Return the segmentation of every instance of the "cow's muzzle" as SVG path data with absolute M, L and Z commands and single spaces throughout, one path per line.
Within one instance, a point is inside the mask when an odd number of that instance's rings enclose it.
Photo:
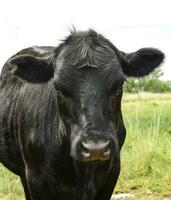
M 86 140 L 81 142 L 81 156 L 83 161 L 91 161 L 102 160 L 106 160 L 110 159 L 111 150 L 110 149 L 110 140 L 103 141 L 103 140 L 98 141 Z

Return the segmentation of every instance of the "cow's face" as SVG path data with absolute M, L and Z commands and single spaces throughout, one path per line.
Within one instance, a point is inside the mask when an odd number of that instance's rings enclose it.
M 75 159 L 84 161 L 103 160 L 107 160 L 119 154 L 118 138 L 117 135 L 119 124 L 121 119 L 120 115 L 121 115 L 120 107 L 122 95 L 122 89 L 125 78 L 125 76 L 123 72 L 118 58 L 114 50 L 97 46 L 93 53 L 92 63 L 88 63 L 84 61 L 79 63 L 73 64 L 73 60 L 70 59 L 74 47 L 70 47 L 66 46 L 57 57 L 57 67 L 55 73 L 54 81 L 58 96 L 59 108 L 60 114 L 67 128 L 70 139 L 71 147 L 71 154 Z M 79 55 L 80 58 L 83 55 Z
M 118 156 L 122 141 L 119 141 L 121 132 L 125 130 L 124 127 L 121 114 L 121 108 L 122 88 L 126 76 L 140 77 L 149 74 L 152 70 L 160 65 L 164 57 L 163 53 L 156 49 L 149 48 L 141 49 L 133 53 L 127 54 L 116 49 L 107 39 L 93 31 L 85 32 L 75 32 L 68 37 L 50 56 L 46 56 L 24 55 L 18 55 L 10 60 L 10 64 L 15 64 L 16 69 L 11 72 L 15 75 L 30 82 L 38 83 L 48 81 L 49 79 L 53 80 L 57 95 L 59 111 L 62 122 L 67 131 L 67 138 L 69 139 L 71 156 L 75 159 L 81 161 L 107 160 L 112 158 Z
M 55 84 L 57 92 L 59 107 L 60 114 L 65 124 L 69 130 L 70 134 L 71 144 L 71 155 L 77 159 L 88 160 L 104 160 L 108 159 L 112 156 L 117 155 L 119 150 L 117 136 L 117 130 L 119 125 L 120 115 L 120 108 L 122 93 L 122 88 L 124 81 L 124 75 L 118 66 L 108 66 L 100 68 L 93 68 L 89 66 L 85 66 L 84 68 L 78 69 L 73 68 L 61 70 L 61 74 L 57 75 L 55 80 Z

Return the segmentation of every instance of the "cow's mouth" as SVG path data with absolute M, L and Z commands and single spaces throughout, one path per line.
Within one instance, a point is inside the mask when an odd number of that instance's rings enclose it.
M 92 155 L 89 153 L 84 153 L 83 151 L 82 156 L 82 161 L 105 161 L 110 159 L 110 158 L 109 154 L 103 155 Z

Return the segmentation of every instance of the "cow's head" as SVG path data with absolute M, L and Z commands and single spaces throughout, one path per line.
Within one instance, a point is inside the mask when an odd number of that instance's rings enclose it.
M 91 30 L 87 32 L 73 32 L 51 55 L 53 56 L 18 55 L 9 62 L 16 64 L 16 68 L 12 72 L 17 76 L 30 82 L 45 82 L 51 79 L 54 83 L 57 94 L 60 116 L 67 130 L 68 136 L 70 138 L 71 156 L 78 160 L 86 161 L 103 160 L 107 160 L 118 155 L 124 139 L 123 137 L 125 129 L 122 119 L 121 110 L 121 102 L 123 86 L 126 76 L 141 77 L 148 74 L 161 64 L 164 58 L 164 54 L 159 50 L 151 48 L 144 48 L 132 53 L 128 54 L 120 51 L 101 35 Z

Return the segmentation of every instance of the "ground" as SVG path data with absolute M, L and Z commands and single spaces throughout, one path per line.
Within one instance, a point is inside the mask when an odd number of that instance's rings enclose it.
M 149 200 L 171 200 L 171 94 L 157 94 L 141 93 L 139 94 L 125 94 L 123 99 L 122 106 L 125 124 L 127 128 L 127 137 L 122 152 L 122 168 L 120 177 L 116 188 L 115 193 L 129 193 L 136 196 L 133 198 L 126 198 L 134 200 L 138 199 Z M 24 200 L 23 191 L 21 187 L 19 179 L 6 169 L 0 165 L 0 200 Z

